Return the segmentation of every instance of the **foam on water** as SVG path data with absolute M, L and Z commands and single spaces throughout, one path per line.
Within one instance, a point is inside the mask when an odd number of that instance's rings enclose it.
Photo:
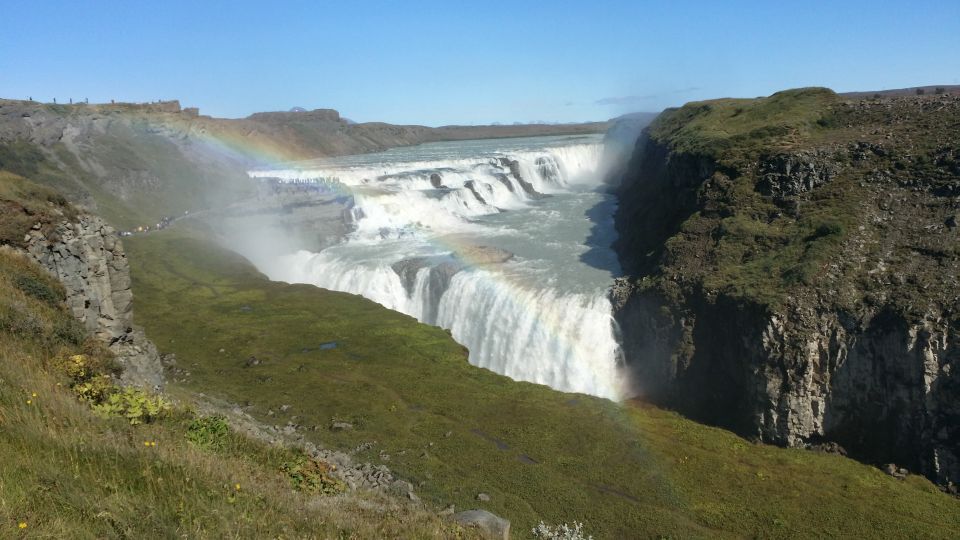
M 606 291 L 615 272 L 615 257 L 602 258 L 606 265 L 585 264 L 585 252 L 609 249 L 610 234 L 600 234 L 606 245 L 587 245 L 587 237 L 597 237 L 595 227 L 611 229 L 610 222 L 596 223 L 586 217 L 593 207 L 612 213 L 611 197 L 600 190 L 602 146 L 596 138 L 551 138 L 432 144 L 368 155 L 294 164 L 288 168 L 250 172 L 252 176 L 288 182 L 325 182 L 354 194 L 353 231 L 345 243 L 314 253 L 303 251 L 256 263 L 271 279 L 312 284 L 325 288 L 360 294 L 383 305 L 451 330 L 452 336 L 470 350 L 470 362 L 516 379 L 545 384 L 560 390 L 582 392 L 613 399 L 623 396 L 620 353 Z

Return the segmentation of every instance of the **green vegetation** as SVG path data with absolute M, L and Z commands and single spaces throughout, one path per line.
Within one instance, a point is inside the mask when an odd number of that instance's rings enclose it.
M 16 139 L 11 141 L 0 143 L 0 169 L 21 176 L 25 176 L 29 177 L 36 176 L 39 171 L 40 164 L 44 162 L 45 157 L 37 145 L 32 144 L 23 139 Z
M 281 465 L 281 471 L 286 474 L 295 490 L 332 495 L 346 491 L 346 486 L 331 475 L 332 466 L 308 456 L 297 456 L 294 460 L 286 462 Z
M 0 461 L 17 466 L 0 468 L 0 536 L 77 537 L 455 537 L 464 533 L 404 501 L 368 493 L 344 493 L 328 465 L 290 449 L 268 446 L 231 430 L 223 417 L 194 415 L 188 405 L 198 392 L 237 404 L 263 423 L 298 426 L 303 436 L 325 446 L 356 453 L 358 460 L 384 464 L 416 486 L 416 493 L 435 507 L 486 508 L 511 520 L 517 537 L 540 523 L 583 523 L 583 533 L 599 538 L 670 537 L 953 537 L 960 526 L 960 504 L 918 476 L 897 480 L 875 469 L 838 456 L 751 444 L 726 431 L 699 425 L 672 413 L 640 404 L 623 405 L 510 380 L 466 363 L 466 352 L 445 333 L 358 297 L 305 286 L 269 282 L 242 258 L 215 246 L 197 233 L 175 229 L 125 240 L 132 266 L 138 319 L 161 350 L 176 353 L 178 361 L 167 398 L 115 388 L 110 353 L 86 338 L 82 327 L 63 309 L 63 288 L 33 264 L 0 248 Z M 763 100 L 724 100 L 692 104 L 664 116 L 651 130 L 678 149 L 719 161 L 718 173 L 700 193 L 705 204 L 685 218 L 667 245 L 670 274 L 700 279 L 706 287 L 774 305 L 794 286 L 817 284 L 867 217 L 862 174 L 854 167 L 801 198 L 800 208 L 786 208 L 760 193 L 750 163 L 760 154 L 847 143 L 852 116 L 827 89 L 787 91 Z M 122 227 L 212 202 L 196 187 L 203 177 L 194 166 L 172 163 L 181 157 L 174 144 L 143 131 L 106 141 L 98 160 L 122 171 L 147 171 L 144 187 L 121 197 L 88 172 L 66 145 L 40 151 L 23 141 L 0 145 L 0 167 L 90 196 L 110 220 Z M 0 171 L 0 244 L 18 245 L 38 222 L 45 233 L 74 210 L 57 194 Z M 943 167 L 956 167 L 957 152 L 934 158 L 914 153 L 881 157 L 888 169 L 922 170 L 935 181 Z M 170 189 L 154 200 L 150 179 Z M 491 495 L 489 503 L 476 501 L 480 492 Z M 924 149 L 940 148 L 926 137 Z
M 859 282 L 868 292 L 874 280 L 842 253 L 856 241 L 856 249 L 879 249 L 885 235 L 877 207 L 889 207 L 890 189 L 907 188 L 899 197 L 915 212 L 921 207 L 939 214 L 938 203 L 914 201 L 910 191 L 949 194 L 955 189 L 957 169 L 953 162 L 957 107 L 923 101 L 936 98 L 902 98 L 892 101 L 847 101 L 825 88 L 788 90 L 758 99 L 723 99 L 691 103 L 664 113 L 651 124 L 650 137 L 671 152 L 669 163 L 694 164 L 695 169 L 671 170 L 681 184 L 706 168 L 714 169 L 680 206 L 662 212 L 679 222 L 657 230 L 664 236 L 646 240 L 646 245 L 667 247 L 644 271 L 651 276 L 681 276 L 683 281 L 775 309 L 802 288 L 825 287 L 824 280 L 844 276 L 849 283 Z M 789 158 L 792 182 L 809 182 L 815 175 L 821 182 L 781 197 L 772 196 L 764 189 L 764 164 L 776 163 Z M 923 245 L 929 242 L 943 247 L 944 241 L 918 231 L 908 242 L 949 257 L 955 250 Z M 852 305 L 862 299 L 862 294 L 847 289 L 837 300 Z M 650 224 L 638 223 L 636 236 L 649 236 Z M 917 222 L 907 220 L 897 233 L 910 231 Z M 933 216 L 926 229 L 936 227 L 944 219 Z M 882 256 L 866 251 L 864 257 Z
M 63 288 L 40 268 L 0 242 L 0 462 L 0 538 L 389 538 L 468 537 L 464 532 L 415 506 L 375 493 L 346 493 L 330 497 L 331 489 L 291 492 L 289 467 L 304 459 L 298 451 L 269 445 L 222 428 L 219 422 L 197 417 L 186 405 L 172 406 L 167 400 L 130 389 L 120 390 L 113 385 L 116 368 L 111 353 L 100 343 L 88 338 L 62 302 Z M 48 192 L 5 174 L 0 180 L 0 202 L 16 201 L 23 208 L 48 209 Z M 301 474 L 309 485 L 323 484 L 321 463 L 307 464 Z M 102 417 L 95 409 L 107 408 L 110 415 Z
M 459 509 L 482 507 L 512 520 L 514 531 L 528 531 L 539 523 L 584 522 L 584 532 L 598 538 L 657 537 L 952 537 L 960 523 L 960 504 L 918 476 L 899 481 L 875 469 L 838 456 L 751 444 L 723 430 L 699 425 L 672 413 L 637 404 L 621 405 L 583 395 L 563 394 L 538 385 L 516 382 L 466 363 L 466 352 L 441 329 L 427 326 L 357 296 L 305 286 L 270 282 L 241 258 L 189 232 L 173 229 L 127 240 L 137 298 L 137 318 L 162 350 L 177 353 L 174 394 L 187 396 L 199 391 L 243 406 L 253 416 L 272 425 L 298 424 L 306 438 L 333 448 L 356 452 L 359 459 L 383 463 L 416 486 L 418 495 L 439 507 L 452 503 Z M 836 236 L 836 226 L 810 223 L 811 244 Z M 334 421 L 351 422 L 353 429 L 331 430 Z M 475 499 L 482 491 L 492 497 L 486 504 Z M 334 341 L 336 348 L 318 346 Z
M 135 388 L 124 388 L 109 393 L 103 401 L 94 406 L 94 410 L 104 416 L 115 416 L 127 419 L 131 425 L 154 422 L 168 415 L 172 409 L 171 404 L 161 396 L 156 396 Z
M 21 247 L 25 246 L 24 237 L 35 225 L 40 224 L 43 233 L 49 235 L 54 227 L 64 219 L 73 219 L 77 213 L 61 194 L 53 189 L 35 184 L 14 173 L 0 170 L 0 245 L 6 244 Z
M 696 213 L 681 226 L 681 234 L 666 243 L 673 260 L 683 260 L 694 251 L 714 266 L 702 274 L 703 283 L 708 289 L 721 291 L 776 307 L 794 285 L 812 285 L 830 263 L 850 231 L 855 230 L 862 215 L 858 210 L 863 201 L 855 192 L 853 177 L 839 177 L 813 194 L 814 201 L 804 207 L 802 214 L 795 217 L 789 216 L 771 200 L 757 192 L 753 176 L 745 175 L 732 180 L 730 189 L 724 193 L 720 215 Z M 697 232 L 715 230 L 709 255 L 702 255 L 703 245 L 696 241 Z
M 230 429 L 225 419 L 222 415 L 208 416 L 198 417 L 191 421 L 187 429 L 187 440 L 199 447 L 209 449 L 222 450 L 230 433 Z
M 652 137 L 659 140 L 669 140 L 673 149 L 680 152 L 708 155 L 727 161 L 733 161 L 750 152 L 769 151 L 789 146 L 832 123 L 826 107 L 839 100 L 834 92 L 825 88 L 803 88 L 778 92 L 764 99 L 721 99 L 689 103 L 678 109 L 669 110 L 651 123 L 650 132 Z

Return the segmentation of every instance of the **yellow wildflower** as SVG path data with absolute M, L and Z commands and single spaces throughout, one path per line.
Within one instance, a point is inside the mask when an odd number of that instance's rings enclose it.
M 29 405 L 32 404 L 32 400 L 31 399 L 27 399 L 25 403 Z
M 235 486 L 234 485 L 236 491 L 240 491 L 241 489 L 241 485 L 238 483 L 236 483 Z
M 149 447 L 150 446 L 150 442 L 148 441 L 144 441 L 144 445 L 145 447 Z
M 37 397 L 37 393 L 35 392 L 34 391 L 31 395 L 31 397 L 35 398 Z
M 18 528 L 21 529 L 26 529 L 27 527 L 27 523 L 25 522 L 21 522 L 18 524 Z

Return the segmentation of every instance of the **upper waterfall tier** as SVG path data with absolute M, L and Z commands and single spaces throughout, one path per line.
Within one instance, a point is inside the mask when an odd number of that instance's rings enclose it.
M 329 190 L 349 197 L 351 231 L 346 242 L 316 253 L 301 251 L 277 257 L 248 256 L 272 279 L 307 283 L 361 295 L 426 322 L 450 329 L 455 338 L 469 348 L 471 362 L 517 379 L 546 384 L 561 390 L 581 392 L 617 399 L 623 395 L 618 346 L 606 292 L 619 269 L 612 251 L 614 199 L 602 188 L 605 168 L 600 137 L 546 138 L 438 143 L 380 153 L 293 164 L 280 168 L 250 172 L 268 188 L 289 183 L 305 183 L 304 189 Z

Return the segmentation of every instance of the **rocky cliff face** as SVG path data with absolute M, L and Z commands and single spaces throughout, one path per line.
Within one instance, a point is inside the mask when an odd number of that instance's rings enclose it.
M 156 347 L 147 339 L 142 330 L 133 325 L 132 295 L 129 268 L 122 244 L 114 230 L 98 217 L 81 213 L 75 222 L 64 220 L 47 236 L 37 227 L 30 231 L 25 239 L 27 253 L 62 283 L 66 291 L 66 301 L 74 316 L 84 325 L 88 332 L 107 344 L 114 353 L 123 370 L 121 377 L 123 383 L 158 390 L 162 385 L 162 369 Z
M 768 117 L 773 97 L 752 104 L 711 102 L 705 112 L 690 113 L 698 104 L 667 113 L 640 140 L 621 191 L 617 219 L 620 259 L 629 276 L 618 281 L 611 294 L 638 395 L 761 441 L 797 447 L 837 443 L 853 456 L 876 465 L 892 462 L 947 485 L 960 480 L 960 298 L 956 189 L 960 181 L 949 160 L 956 140 L 960 103 L 956 98 L 920 99 L 901 98 L 847 103 L 825 94 L 814 99 L 797 95 L 797 110 L 817 106 L 817 114 L 783 130 L 765 131 L 761 122 L 741 137 L 729 111 Z M 711 121 L 725 123 L 726 136 L 705 137 Z

